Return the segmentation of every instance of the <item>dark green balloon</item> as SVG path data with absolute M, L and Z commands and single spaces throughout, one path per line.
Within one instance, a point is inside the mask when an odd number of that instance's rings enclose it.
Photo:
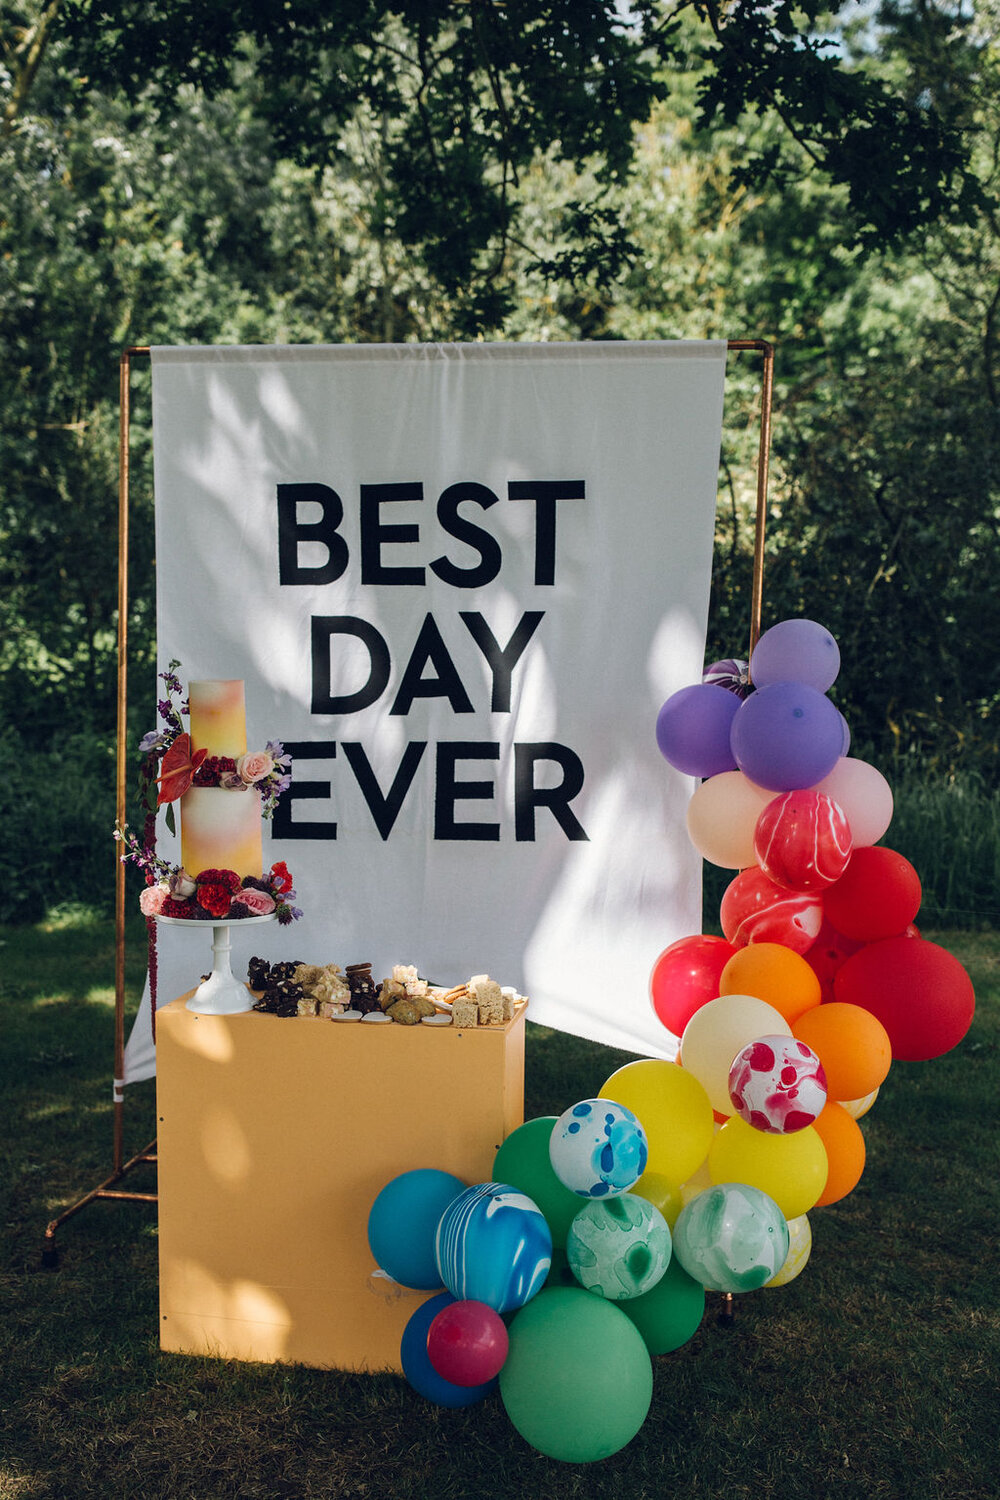
M 635 1324 L 642 1336 L 651 1355 L 662 1355 L 679 1348 L 693 1337 L 703 1318 L 705 1306 L 705 1289 L 694 1280 L 673 1256 L 664 1275 L 651 1290 L 639 1296 L 616 1304 Z
M 509 1184 L 521 1190 L 539 1207 L 548 1224 L 555 1247 L 565 1246 L 570 1223 L 585 1201 L 566 1187 L 555 1174 L 549 1156 L 549 1141 L 557 1116 L 536 1117 L 519 1126 L 500 1146 L 495 1159 L 492 1176 L 493 1181 Z

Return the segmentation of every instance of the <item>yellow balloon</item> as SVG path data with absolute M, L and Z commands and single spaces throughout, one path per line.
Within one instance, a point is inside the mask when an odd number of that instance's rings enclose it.
M 663 1216 L 672 1231 L 684 1204 L 680 1187 L 661 1174 L 653 1172 L 646 1171 L 630 1192 L 652 1204 Z
M 691 1018 L 682 1035 L 680 1053 L 684 1071 L 693 1075 L 703 1086 L 713 1109 L 726 1116 L 732 1115 L 734 1111 L 728 1088 L 729 1072 L 736 1055 L 749 1043 L 767 1035 L 792 1036 L 790 1025 L 776 1008 L 752 995 L 733 994 L 719 997 L 700 1007 Z
M 812 1230 L 807 1215 L 803 1214 L 788 1221 L 789 1239 L 789 1251 L 783 1266 L 765 1285 L 769 1287 L 778 1287 L 786 1285 L 797 1277 L 807 1264 L 812 1249 Z
M 713 1121 L 712 1107 L 705 1090 L 696 1078 L 676 1063 L 663 1060 L 647 1059 L 627 1064 L 609 1077 L 599 1091 L 599 1097 L 620 1103 L 635 1114 L 645 1130 L 648 1144 L 647 1171 L 661 1175 L 674 1183 L 682 1183 L 705 1159 L 712 1139 Z
M 877 1086 L 873 1091 L 858 1099 L 847 1101 L 838 1101 L 842 1107 L 853 1119 L 857 1120 L 867 1114 L 874 1104 L 880 1091 Z
M 776 794 L 754 784 L 738 770 L 719 773 L 703 782 L 695 791 L 689 803 L 687 815 L 688 832 L 694 846 L 704 859 L 723 868 L 740 869 L 755 865 L 754 833 L 758 817 Z
M 755 1129 L 738 1116 L 733 1116 L 720 1130 L 709 1152 L 709 1167 L 713 1183 L 740 1182 L 756 1187 L 774 1200 L 787 1220 L 800 1216 L 814 1206 L 824 1190 L 828 1173 L 828 1159 L 823 1141 L 813 1126 L 785 1135 L 770 1134 Z

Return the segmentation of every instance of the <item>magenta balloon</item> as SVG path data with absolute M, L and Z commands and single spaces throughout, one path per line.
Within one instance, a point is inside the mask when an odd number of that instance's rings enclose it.
M 821 692 L 826 692 L 836 679 L 840 668 L 840 653 L 835 639 L 825 627 L 810 619 L 790 619 L 771 627 L 760 638 L 751 655 L 750 664 L 751 681 L 759 688 L 780 682 L 803 682 Z
M 680 772 L 704 779 L 736 768 L 730 743 L 730 729 L 742 702 L 736 695 L 712 684 L 699 683 L 686 687 L 671 695 L 661 707 L 656 724 L 657 743 L 664 758 Z
M 784 681 L 760 688 L 739 705 L 732 727 L 730 744 L 738 766 L 747 778 L 759 786 L 778 792 L 812 787 L 831 771 L 842 754 L 844 740 L 842 715 L 827 696 L 806 684 Z

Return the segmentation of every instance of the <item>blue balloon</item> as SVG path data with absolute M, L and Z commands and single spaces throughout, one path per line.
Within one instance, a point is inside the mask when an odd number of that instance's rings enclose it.
M 475 1404 L 495 1389 L 498 1383 L 497 1377 L 483 1384 L 475 1386 L 460 1386 L 445 1379 L 435 1370 L 428 1357 L 427 1346 L 429 1328 L 437 1314 L 457 1300 L 446 1290 L 427 1301 L 413 1313 L 404 1330 L 401 1341 L 400 1354 L 404 1376 L 419 1394 L 443 1407 L 459 1408 Z
M 452 1201 L 465 1190 L 465 1185 L 457 1176 L 437 1169 L 415 1169 L 395 1177 L 379 1192 L 369 1213 L 368 1226 L 369 1246 L 377 1265 L 401 1285 L 420 1290 L 435 1290 L 443 1286 L 435 1255 L 435 1236 L 441 1215 Z
M 546 1220 L 538 1206 L 520 1190 L 509 1185 L 490 1182 L 471 1186 L 448 1206 L 440 1218 L 436 1239 L 437 1264 L 440 1278 L 456 1299 L 481 1301 L 501 1314 L 519 1308 L 544 1287 L 552 1259 L 552 1235 Z

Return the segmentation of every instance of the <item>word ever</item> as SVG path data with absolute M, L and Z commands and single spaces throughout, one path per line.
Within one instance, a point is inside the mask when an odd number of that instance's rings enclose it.
M 589 841 L 588 835 L 569 805 L 583 787 L 584 771 L 578 756 L 569 748 L 555 742 L 514 743 L 513 747 L 514 837 L 519 843 L 536 840 L 536 810 L 547 809 L 569 841 Z M 462 763 L 500 761 L 499 742 L 439 741 L 429 762 L 433 778 L 434 840 L 500 842 L 500 822 L 459 818 L 459 804 L 493 802 L 498 792 L 493 780 L 462 778 Z M 389 786 L 383 790 L 362 743 L 341 740 L 340 747 L 383 841 L 388 839 L 427 752 L 426 740 L 407 743 Z M 296 766 L 296 777 L 276 809 L 271 831 L 274 839 L 305 840 L 336 840 L 336 821 L 297 821 L 293 816 L 294 804 L 332 796 L 332 782 L 300 780 L 299 773 L 305 760 L 336 759 L 338 741 L 284 743 Z M 540 785 L 546 765 L 558 766 L 563 778 L 555 787 Z

